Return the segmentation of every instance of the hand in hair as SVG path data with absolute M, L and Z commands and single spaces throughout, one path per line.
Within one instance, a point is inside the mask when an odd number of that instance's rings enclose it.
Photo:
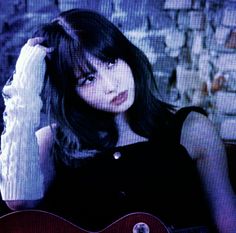
M 43 176 L 40 168 L 39 155 L 39 150 L 35 133 L 40 123 L 40 114 L 42 106 L 42 102 L 40 95 L 43 85 L 46 67 L 45 60 L 46 53 L 53 50 L 40 45 L 45 39 L 38 37 L 27 40 L 28 41 L 22 48 L 16 63 L 15 72 L 11 83 L 6 85 L 3 89 L 5 108 L 4 116 L 5 130 L 1 137 L 1 149 L 2 153 L 0 157 L 0 164 L 2 168 L 0 186 L 3 199 L 8 200 L 31 200 L 40 199 L 43 195 Z
M 53 51 L 55 49 L 51 48 L 48 48 L 44 46 L 41 45 L 42 41 L 43 43 L 45 39 L 42 37 L 36 37 L 28 39 L 27 43 L 28 45 L 33 47 L 36 46 L 40 48 L 46 52 L 47 53 L 49 53 Z
M 17 60 L 15 68 L 15 73 L 11 85 L 6 85 L 3 90 L 3 94 L 11 97 L 15 92 L 19 92 L 21 90 L 27 91 L 34 92 L 38 94 L 41 92 L 46 67 L 44 59 L 47 53 L 52 51 L 51 47 L 50 49 L 40 45 L 44 39 L 40 37 L 36 37 L 38 38 L 33 38 L 28 40 L 26 44 L 21 48 L 20 54 Z

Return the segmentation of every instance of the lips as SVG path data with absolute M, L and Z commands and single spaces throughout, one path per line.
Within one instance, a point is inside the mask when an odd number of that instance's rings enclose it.
M 126 101 L 128 97 L 128 91 L 127 90 L 125 91 L 120 93 L 115 97 L 112 99 L 111 103 L 117 105 L 119 105 Z

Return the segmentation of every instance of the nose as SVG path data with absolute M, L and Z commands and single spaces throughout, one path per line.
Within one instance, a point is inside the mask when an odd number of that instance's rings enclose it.
M 117 86 L 118 86 L 116 81 L 115 78 L 111 77 L 105 77 L 103 81 L 104 91 L 106 94 L 112 93 L 117 91 Z

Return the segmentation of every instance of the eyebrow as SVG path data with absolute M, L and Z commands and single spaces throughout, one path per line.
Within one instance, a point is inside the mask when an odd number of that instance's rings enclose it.
M 91 64 L 89 63 L 87 63 L 87 67 L 86 69 L 82 69 L 82 67 L 80 73 L 77 77 L 78 79 L 82 78 L 86 78 L 90 75 L 92 74 L 96 74 L 97 72 L 96 68 Z M 85 71 L 86 70 L 88 71 Z

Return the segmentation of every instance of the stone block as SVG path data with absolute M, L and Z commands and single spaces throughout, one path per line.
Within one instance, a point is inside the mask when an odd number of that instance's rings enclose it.
M 181 98 L 180 94 L 179 96 L 179 92 L 175 87 L 171 87 L 170 89 L 169 85 L 168 85 L 165 98 L 164 101 L 169 103 L 177 107 L 182 107 L 183 105 Z
M 196 10 L 203 9 L 204 5 L 203 1 L 199 0 L 195 0 L 193 3 L 193 4 L 192 8 Z
M 144 38 L 140 40 L 136 43 L 137 47 L 141 49 L 145 54 L 149 60 L 151 64 L 155 64 L 156 61 L 158 56 L 156 52 L 152 46 L 150 44 L 148 40 L 149 39 Z
M 207 23 L 206 22 L 204 31 L 206 36 L 205 38 L 212 38 L 214 35 L 215 31 L 215 27 L 210 23 Z M 208 18 L 207 20 L 209 21 Z
M 196 31 L 193 35 L 192 51 L 193 54 L 198 55 L 200 54 L 203 48 L 203 33 L 197 32 Z
M 216 108 L 219 113 L 223 114 L 236 115 L 236 93 L 233 93 L 220 91 L 216 93 Z
M 225 26 L 235 27 L 236 25 L 236 9 L 231 8 L 227 8 L 224 10 L 222 24 Z
M 149 34 L 148 32 L 140 29 L 136 29 L 134 30 L 130 30 L 124 31 L 125 36 L 132 41 L 135 41 L 145 39 Z
M 208 103 L 208 98 L 206 97 L 208 97 L 206 93 L 200 89 L 196 89 L 198 90 L 193 91 L 192 95 L 190 96 L 191 100 L 191 104 L 195 106 L 200 106 L 206 108 L 209 102 Z M 203 87 L 204 83 L 203 85 L 202 83 L 202 89 Z
M 207 12 L 210 11 L 215 11 L 219 9 L 223 9 L 224 7 L 223 8 L 224 1 L 220 0 L 206 0 L 208 1 L 203 1 L 205 5 L 205 7 L 204 7 Z
M 202 30 L 204 28 L 205 22 L 205 14 L 203 12 L 199 11 L 193 11 L 189 12 L 189 28 L 191 29 Z
M 220 135 L 223 140 L 230 141 L 235 141 L 236 139 L 236 119 L 232 119 L 232 118 L 230 119 L 226 119 L 221 122 L 220 129 Z
M 175 29 L 170 29 L 168 33 L 167 32 L 165 40 L 167 47 L 168 47 L 172 49 L 177 49 L 183 47 L 185 43 L 186 38 L 185 35 L 184 31 L 182 31 Z
M 181 47 L 181 52 L 179 56 L 178 57 L 178 64 L 189 64 L 191 61 L 191 51 L 188 49 L 190 48 L 184 47 L 182 49 Z
M 163 56 L 158 56 L 155 63 L 154 65 L 153 63 L 153 67 L 154 71 L 161 73 L 166 76 L 170 77 L 174 70 L 175 70 L 177 63 L 176 59 L 173 58 L 165 55 L 161 55 Z
M 124 33 L 127 38 L 136 46 L 139 48 L 145 53 L 149 60 L 151 64 L 155 63 L 158 56 L 158 54 L 152 45 L 152 43 L 156 43 L 155 42 L 151 42 L 149 38 L 150 34 L 140 29 L 134 29 L 136 30 L 129 31 L 125 31 Z M 153 34 L 152 36 L 155 38 L 155 37 Z
M 216 56 L 219 56 L 217 55 L 221 56 L 221 54 L 231 54 L 235 52 L 234 49 L 228 48 L 226 47 L 225 43 L 223 44 L 218 44 L 214 38 L 205 37 L 205 47 L 209 49 L 213 55 L 214 53 L 216 58 Z M 215 65 L 216 65 L 216 61 L 213 61 Z M 218 60 L 217 58 L 216 60 Z
M 179 1 L 173 0 L 166 0 L 164 5 L 164 9 L 172 9 L 176 10 L 187 9 L 191 9 L 192 5 L 192 0 L 177 0 Z
M 221 73 L 216 73 L 214 76 L 213 81 L 212 79 L 210 87 L 209 89 L 212 94 L 213 94 L 220 91 L 225 91 L 226 89 L 226 84 L 225 84 L 227 80 L 226 75 L 224 75 Z
M 176 82 L 176 86 L 177 88 L 180 92 L 182 94 L 187 91 L 192 89 L 193 90 L 198 90 L 202 88 L 203 82 L 199 79 L 199 75 L 198 71 L 186 69 L 184 66 L 180 65 L 178 65 L 176 69 L 176 73 L 177 77 Z
M 226 90 L 230 92 L 236 92 L 236 71 L 234 72 L 230 71 L 232 72 L 225 72 L 223 75 L 223 76 L 225 79 L 226 80 L 225 85 Z
M 169 102 L 170 98 L 170 94 L 172 94 L 171 96 L 171 100 L 173 101 L 177 100 L 177 97 L 178 93 L 173 93 L 175 92 L 170 93 L 170 89 L 169 76 L 167 76 L 163 73 L 159 72 L 154 72 L 154 74 L 158 89 L 158 94 L 160 94 L 161 95 L 157 96 L 166 102 Z
M 166 47 L 165 51 L 168 56 L 175 58 L 179 57 L 180 53 L 181 53 L 181 49 L 180 48 L 174 49 Z
M 148 47 L 146 50 L 141 48 L 141 49 L 145 54 L 147 57 L 149 61 L 152 65 L 156 63 L 158 55 L 157 54 L 151 47 Z
M 165 41 L 165 37 L 161 36 L 153 35 L 148 35 L 146 39 L 147 39 L 150 46 L 150 47 L 154 48 L 155 52 L 158 54 L 164 54 L 165 52 L 165 46 L 166 48 Z
M 192 46 L 193 42 L 193 36 L 194 38 L 193 33 L 193 31 L 191 30 L 187 30 L 185 31 L 186 37 L 186 45 L 185 48 L 186 46 L 189 50 Z
M 205 51 L 204 53 L 203 50 L 199 57 L 199 64 L 198 62 L 199 66 L 198 65 L 199 73 L 199 79 L 206 82 L 210 87 L 211 79 L 210 81 L 211 77 L 212 69 L 213 69 L 211 63 L 211 58 L 209 54 Z
M 156 29 L 161 30 L 159 29 L 174 27 L 176 26 L 176 22 L 170 17 L 168 13 L 160 10 L 156 10 L 148 14 L 148 16 L 150 23 L 150 28 L 152 29 Z
M 236 54 L 232 54 L 234 53 L 230 54 L 221 54 L 217 60 L 216 59 L 215 65 L 220 71 L 229 70 L 236 70 Z
M 187 29 L 189 27 L 190 21 L 189 13 L 184 11 L 180 11 L 178 14 L 177 20 L 178 24 L 178 27 L 181 29 Z
M 216 28 L 214 36 L 215 39 L 218 44 L 225 44 L 227 38 L 230 33 L 230 28 L 225 27 L 221 26 L 220 26 Z
M 232 31 L 234 32 L 231 32 L 229 38 L 227 39 L 226 44 L 225 43 L 226 48 L 236 49 L 236 31 Z
M 171 19 L 175 20 L 176 22 L 177 16 L 178 11 L 174 10 L 171 10 L 167 11 L 167 12 Z

